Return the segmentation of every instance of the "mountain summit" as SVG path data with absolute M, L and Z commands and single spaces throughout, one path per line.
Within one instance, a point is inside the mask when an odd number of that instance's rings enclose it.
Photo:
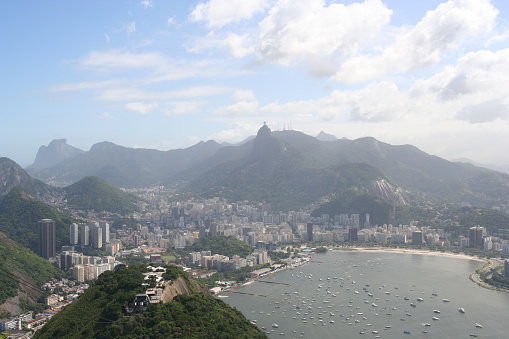
M 254 142 L 252 155 L 254 161 L 267 162 L 276 159 L 281 153 L 281 152 L 285 151 L 285 147 L 281 141 L 273 137 L 270 128 L 265 124 L 259 129 L 256 137 Z
M 84 151 L 67 144 L 66 139 L 55 139 L 50 142 L 48 146 L 42 145 L 39 149 L 37 153 L 36 158 L 33 164 L 28 167 L 39 169 L 43 169 L 47 168 L 52 167 L 69 158 L 71 158 L 78 154 L 83 153 Z

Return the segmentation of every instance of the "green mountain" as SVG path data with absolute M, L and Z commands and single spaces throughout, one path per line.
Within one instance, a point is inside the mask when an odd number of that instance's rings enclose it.
M 213 141 L 203 142 L 189 148 L 164 152 L 155 150 L 126 148 L 105 142 L 94 145 L 91 150 L 67 159 L 52 167 L 32 173 L 39 179 L 64 183 L 73 183 L 87 176 L 96 176 L 119 187 L 136 187 L 156 185 L 177 185 L 183 188 L 180 193 L 192 193 L 201 192 L 203 196 L 217 195 L 231 199 L 277 202 L 281 208 L 295 209 L 318 199 L 330 200 L 329 194 L 336 194 L 345 189 L 355 188 L 387 199 L 398 205 L 407 203 L 412 199 L 420 201 L 430 200 L 441 203 L 468 203 L 472 205 L 490 208 L 505 203 L 509 198 L 509 175 L 469 164 L 449 161 L 426 153 L 411 145 L 390 145 L 369 137 L 354 140 L 337 139 L 322 135 L 318 138 L 290 130 L 272 132 L 265 124 L 260 129 L 256 137 L 237 145 L 219 145 Z M 345 183 L 346 178 L 353 178 L 361 181 Z
M 35 303 L 42 294 L 40 286 L 53 278 L 64 277 L 65 273 L 51 264 L 49 261 L 40 257 L 20 244 L 10 239 L 4 233 L 0 232 L 0 287 L 0 312 L 7 310 L 13 314 L 17 313 L 21 311 L 18 304 L 14 301 L 6 303 L 7 300 L 18 296 Z
M 313 211 L 312 216 L 317 217 L 321 216 L 323 214 L 328 214 L 331 216 L 337 215 L 339 211 L 346 214 L 359 214 L 360 218 L 360 224 L 363 225 L 366 220 L 366 214 L 370 214 L 370 224 L 376 224 L 381 225 L 394 222 L 395 214 L 395 206 L 385 199 L 379 196 L 374 195 L 356 190 L 344 190 L 331 201 L 322 205 Z
M 106 211 L 112 213 L 125 214 L 133 212 L 137 210 L 136 203 L 141 200 L 136 196 L 125 192 L 103 180 L 96 177 L 86 177 L 79 181 L 62 189 L 65 195 L 67 202 L 67 207 L 76 210 L 93 210 L 97 212 Z
M 44 196 L 47 192 L 51 190 L 51 187 L 39 180 L 33 178 L 14 161 L 5 157 L 0 157 L 0 197 L 6 194 L 14 187 L 21 187 L 27 191 L 39 196 Z
M 58 248 L 69 243 L 69 226 L 74 220 L 72 217 L 65 213 L 60 212 L 56 209 L 40 201 L 20 187 L 13 187 L 0 203 L 0 231 L 18 243 L 37 253 L 38 249 L 37 238 L 37 224 L 40 219 L 53 219 L 56 224 L 56 246 Z
M 126 313 L 136 294 L 145 292 L 143 273 L 149 271 L 143 266 L 133 266 L 127 268 L 123 267 L 117 270 L 103 273 L 96 282 L 75 302 L 53 317 L 43 328 L 36 332 L 34 338 L 98 338 L 210 338 L 267 338 L 264 334 L 247 320 L 244 315 L 221 301 L 207 294 L 207 290 L 176 266 L 168 266 L 162 277 L 165 279 L 163 297 L 169 289 L 175 292 L 171 302 L 152 304 L 144 311 L 127 317 Z
M 338 194 L 344 190 L 351 189 L 378 194 L 383 194 L 379 189 L 389 190 L 385 197 L 394 197 L 398 203 L 405 199 L 383 174 L 376 168 L 364 163 L 349 163 L 320 165 L 319 154 L 310 151 L 314 145 L 322 143 L 314 138 L 303 141 L 296 137 L 291 144 L 273 136 L 266 124 L 260 130 L 252 145 L 252 151 L 244 158 L 215 166 L 194 180 L 184 189 L 193 196 L 200 196 L 207 197 L 220 196 L 232 201 L 246 200 L 270 203 L 274 209 L 287 210 L 296 209 L 315 202 L 326 196 Z M 375 184 L 384 182 L 384 185 Z

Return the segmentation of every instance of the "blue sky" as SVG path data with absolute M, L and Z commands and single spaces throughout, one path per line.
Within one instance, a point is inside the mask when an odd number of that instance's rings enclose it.
M 272 130 L 288 127 L 315 136 L 321 131 L 350 139 L 369 136 L 391 144 L 412 144 L 429 153 L 449 159 L 468 158 L 486 164 L 507 164 L 509 143 L 509 5 L 503 0 L 408 1 L 404 0 L 330 1 L 311 0 L 111 1 L 21 1 L 0 1 L 0 112 L 1 116 L 0 154 L 26 166 L 32 163 L 39 147 L 55 139 L 66 138 L 69 144 L 87 151 L 96 142 L 109 141 L 124 146 L 165 150 L 188 147 L 202 140 L 235 143 L 255 134 L 265 120 Z

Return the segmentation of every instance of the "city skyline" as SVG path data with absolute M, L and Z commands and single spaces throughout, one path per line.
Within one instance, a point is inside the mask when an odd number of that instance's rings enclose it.
M 108 141 L 124 146 L 166 150 L 188 147 L 205 140 L 235 143 L 255 134 L 265 120 L 271 129 L 286 126 L 316 137 L 320 131 L 351 139 L 369 136 L 394 145 L 411 144 L 426 152 L 449 160 L 467 158 L 482 164 L 507 165 L 504 153 L 509 146 L 509 89 L 502 85 L 509 76 L 509 6 L 502 0 L 462 0 L 414 2 L 395 0 L 340 1 L 302 0 L 258 1 L 220 0 L 181 2 L 142 0 L 120 2 L 78 1 L 67 3 L 24 0 L 0 3 L 3 34 L 0 41 L 7 51 L 0 56 L 2 127 L 0 154 L 26 166 L 33 164 L 38 148 L 54 139 L 66 138 L 69 144 L 87 151 L 97 142 Z

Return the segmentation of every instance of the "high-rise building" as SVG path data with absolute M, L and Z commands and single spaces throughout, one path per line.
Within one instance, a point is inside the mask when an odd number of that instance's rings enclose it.
M 509 261 L 507 258 L 504 262 L 504 276 L 505 278 L 509 278 Z
M 89 244 L 90 236 L 89 231 L 90 233 L 89 226 L 85 224 L 82 224 L 80 227 L 80 245 L 83 246 L 88 246 Z
M 40 256 L 47 259 L 55 257 L 56 253 L 56 231 L 55 222 L 51 219 L 43 219 L 38 222 L 38 248 Z
M 364 228 L 370 228 L 371 224 L 370 226 L 370 214 L 368 213 L 366 213 L 366 219 L 364 224 Z
M 358 228 L 356 227 L 350 227 L 348 231 L 349 237 L 349 241 L 358 241 Z
M 313 223 L 307 223 L 307 240 L 311 242 L 312 241 L 314 241 L 313 234 Z
M 483 237 L 484 227 L 478 226 L 474 226 L 476 227 L 471 227 L 469 230 L 469 247 L 474 248 L 483 248 Z
M 79 227 L 78 224 L 74 223 L 73 222 L 70 226 L 70 244 L 73 245 L 77 245 L 79 242 L 79 235 L 78 231 Z
M 422 231 L 413 231 L 412 234 L 412 245 L 422 245 L 423 243 L 423 235 Z
M 90 228 L 90 242 L 93 248 L 102 248 L 102 243 L 103 237 L 102 232 L 102 228 L 98 226 L 94 226 Z
M 102 230 L 102 243 L 105 244 L 110 242 L 110 227 L 109 223 L 105 222 L 101 222 L 100 225 L 100 226 Z

